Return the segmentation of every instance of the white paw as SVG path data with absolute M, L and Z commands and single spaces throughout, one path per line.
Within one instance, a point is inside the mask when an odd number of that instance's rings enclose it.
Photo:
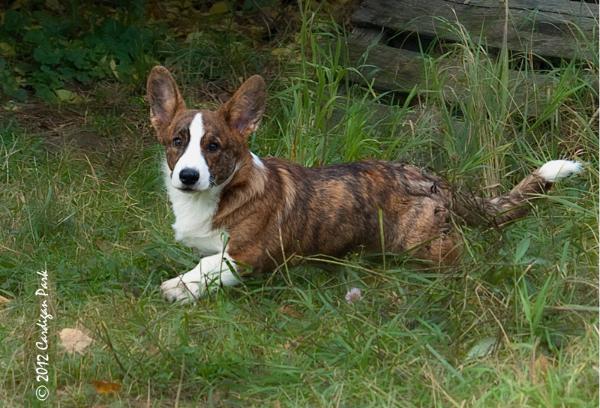
M 163 297 L 169 301 L 185 303 L 196 301 L 210 291 L 215 290 L 222 286 L 232 286 L 240 283 L 232 270 L 234 263 L 229 259 L 225 259 L 219 254 L 202 258 L 199 264 L 192 270 L 175 278 L 166 281 L 161 284 L 161 290 Z
M 161 292 L 163 297 L 170 302 L 176 302 L 187 303 L 195 301 L 203 295 L 203 289 L 199 282 L 186 282 L 184 275 L 177 276 L 178 277 L 164 281 L 161 285 Z

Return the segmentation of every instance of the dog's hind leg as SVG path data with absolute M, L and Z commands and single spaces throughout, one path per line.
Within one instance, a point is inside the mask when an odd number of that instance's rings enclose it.
M 424 261 L 432 268 L 446 268 L 455 264 L 458 260 L 462 251 L 462 241 L 452 222 L 450 210 L 446 207 L 444 202 L 427 197 L 423 198 L 413 204 L 415 211 L 407 213 L 398 226 L 397 236 L 401 238 L 399 242 L 401 246 L 391 249 L 398 252 L 409 251 L 415 259 Z
M 163 297 L 170 301 L 175 301 L 184 303 L 193 302 L 206 294 L 210 291 L 222 286 L 234 286 L 240 282 L 237 276 L 235 262 L 226 252 L 224 255 L 218 254 L 202 258 L 198 265 L 188 272 L 162 283 L 161 290 Z

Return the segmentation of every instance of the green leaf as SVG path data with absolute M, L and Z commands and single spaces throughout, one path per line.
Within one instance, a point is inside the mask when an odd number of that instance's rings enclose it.
M 114 58 L 109 61 L 109 66 L 112 72 L 116 79 L 120 79 L 119 76 L 117 69 L 117 65 L 114 59 Z
M 64 89 L 59 89 L 54 91 L 59 101 L 65 103 L 74 103 L 80 101 L 81 99 L 78 94 L 75 93 L 71 91 Z
M 11 44 L 4 42 L 0 42 L 0 55 L 6 57 L 12 57 L 16 55 L 15 49 L 14 48 Z
M 5 13 L 3 21 L 3 29 L 9 32 L 16 32 L 21 31 L 24 27 L 26 23 L 26 18 L 23 13 L 15 10 L 10 10 Z
M 470 350 L 468 351 L 466 356 L 466 360 L 469 360 L 481 358 L 488 356 L 497 347 L 498 343 L 496 337 L 485 337 L 472 346 Z
M 48 102 L 55 102 L 57 98 L 55 93 L 46 85 L 41 83 L 36 83 L 32 86 L 34 87 L 36 96 Z
M 42 29 L 30 29 L 24 34 L 23 39 L 26 43 L 27 42 L 38 45 L 42 44 L 48 40 L 48 39 Z
M 40 46 L 35 49 L 33 53 L 34 59 L 39 62 L 43 64 L 50 65 L 57 65 L 60 61 L 62 55 L 61 51 L 57 49 L 53 49 L 47 46 Z
M 516 263 L 520 263 L 520 262 L 526 253 L 530 245 L 530 239 L 531 238 L 527 237 L 521 240 L 517 246 L 516 253 L 515 252 L 514 262 Z
M 229 7 L 227 2 L 225 1 L 218 1 L 212 5 L 208 12 L 210 15 L 223 14 L 228 12 L 229 11 Z

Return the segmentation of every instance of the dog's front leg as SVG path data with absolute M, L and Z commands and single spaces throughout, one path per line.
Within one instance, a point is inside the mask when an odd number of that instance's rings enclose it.
M 236 269 L 235 263 L 232 258 L 225 253 L 224 255 L 218 254 L 202 258 L 197 266 L 190 271 L 172 279 L 166 281 L 161 284 L 161 290 L 163 297 L 170 301 L 175 301 L 186 303 L 194 301 L 205 295 L 210 290 L 215 289 L 221 286 L 233 286 L 240 282 L 235 273 Z

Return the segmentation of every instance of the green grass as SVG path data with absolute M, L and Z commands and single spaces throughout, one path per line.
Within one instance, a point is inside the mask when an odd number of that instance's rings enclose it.
M 394 262 L 353 254 L 337 262 L 334 272 L 307 267 L 285 268 L 187 306 L 166 304 L 157 291 L 161 281 L 192 268 L 198 257 L 174 241 L 170 225 L 173 219 L 162 184 L 159 161 L 162 154 L 148 125 L 147 109 L 137 94 L 122 94 L 102 85 L 95 91 L 99 96 L 77 111 L 74 119 L 49 131 L 67 144 L 51 145 L 49 132 L 34 127 L 22 114 L 5 114 L 0 133 L 0 293 L 11 301 L 0 306 L 0 406 L 34 405 L 36 343 L 40 299 L 34 295 L 39 283 L 36 271 L 48 268 L 51 290 L 50 406 L 358 406 L 597 406 L 598 392 L 598 268 L 598 186 L 597 91 L 586 82 L 582 67 L 558 67 L 561 78 L 546 112 L 534 119 L 511 99 L 512 88 L 503 72 L 508 60 L 492 61 L 485 51 L 467 43 L 452 52 L 464 62 L 471 91 L 458 105 L 463 114 L 458 126 L 454 110 L 441 101 L 443 77 L 436 68 L 441 60 L 430 60 L 431 85 L 425 104 L 436 111 L 436 120 L 414 114 L 415 107 L 395 106 L 382 117 L 376 104 L 390 98 L 363 87 L 339 92 L 355 69 L 346 65 L 340 32 L 316 22 L 306 9 L 300 32 L 298 62 L 287 63 L 270 84 L 269 108 L 263 126 L 250 142 L 253 150 L 262 155 L 277 155 L 308 165 L 372 158 L 402 159 L 432 168 L 459 186 L 472 190 L 505 191 L 536 166 L 551 158 L 571 157 L 577 152 L 586 165 L 584 174 L 556 186 L 547 199 L 537 202 L 528 217 L 500 231 L 463 229 L 467 250 L 460 266 L 446 274 L 416 270 L 400 258 Z M 64 327 L 79 327 L 95 340 L 83 354 L 68 354 L 60 347 L 57 333 Z M 193 105 L 194 85 L 201 86 L 190 55 L 182 51 L 173 62 L 185 78 L 185 94 Z M 123 384 L 118 394 L 98 395 L 91 384 L 95 379 Z M 351 286 L 363 288 L 363 300 L 350 306 L 343 297 Z M 240 72 L 263 59 L 239 51 Z M 49 107 L 46 116 L 69 116 L 73 109 Z M 92 134 L 91 144 L 78 144 L 77 134 Z

